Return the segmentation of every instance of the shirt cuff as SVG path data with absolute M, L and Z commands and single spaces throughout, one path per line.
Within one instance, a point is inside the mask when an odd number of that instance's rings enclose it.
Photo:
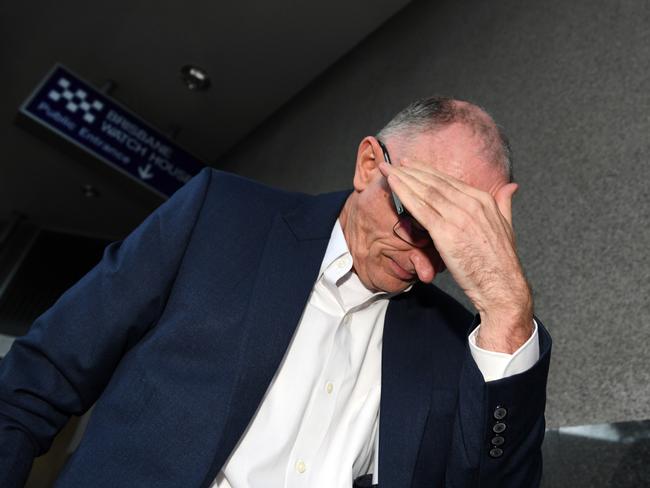
M 505 378 L 525 371 L 532 367 L 539 359 L 539 344 L 537 322 L 533 318 L 534 330 L 529 339 L 517 350 L 512 354 L 491 351 L 481 348 L 476 345 L 476 335 L 479 331 L 480 325 L 475 328 L 468 337 L 471 353 L 486 382 Z

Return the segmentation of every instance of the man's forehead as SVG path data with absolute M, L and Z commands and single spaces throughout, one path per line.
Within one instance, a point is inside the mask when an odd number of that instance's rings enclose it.
M 489 192 L 494 191 L 507 182 L 502 172 L 494 163 L 489 160 L 489 153 L 483 140 L 478 134 L 465 124 L 453 123 L 436 130 L 420 134 L 409 139 L 407 143 L 402 145 L 404 156 L 415 165 L 421 164 L 425 167 L 432 167 L 481 190 Z

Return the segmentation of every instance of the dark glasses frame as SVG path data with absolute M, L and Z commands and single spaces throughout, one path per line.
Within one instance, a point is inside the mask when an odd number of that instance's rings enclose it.
M 396 236 L 405 242 L 413 246 L 421 248 L 427 247 L 432 242 L 427 230 L 413 217 L 403 205 L 401 201 L 394 191 L 390 190 L 396 212 L 398 216 L 398 221 L 393 227 L 393 231 Z M 387 148 L 383 142 L 377 138 L 375 138 L 379 145 L 383 153 L 384 161 L 388 164 L 393 165 Z

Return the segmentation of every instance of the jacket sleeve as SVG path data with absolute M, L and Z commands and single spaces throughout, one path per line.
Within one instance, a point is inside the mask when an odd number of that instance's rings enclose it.
M 528 371 L 486 383 L 468 349 L 461 375 L 457 410 L 452 437 L 452 444 L 446 472 L 446 488 L 468 488 L 472 487 L 491 488 L 539 488 L 542 471 L 542 458 L 541 449 L 545 428 L 544 414 L 546 399 L 546 387 L 551 351 L 551 337 L 537 317 L 540 358 Z M 478 324 L 478 315 L 471 329 Z
M 121 357 L 156 323 L 162 311 L 200 214 L 212 177 L 212 169 L 207 166 L 164 202 L 124 239 L 110 243 L 105 249 L 101 261 L 59 298 L 54 305 L 37 318 L 26 335 L 16 340 L 7 355 L 0 363 L 0 487 L 23 487 L 34 459 L 48 450 L 54 437 L 72 415 L 80 415 L 92 405 L 104 389 Z

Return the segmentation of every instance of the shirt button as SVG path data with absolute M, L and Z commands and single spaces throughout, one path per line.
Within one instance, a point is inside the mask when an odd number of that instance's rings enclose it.
M 330 381 L 328 384 L 327 382 L 326 389 L 327 393 L 330 394 L 332 393 L 334 386 Z
M 305 463 L 301 460 L 299 460 L 296 464 L 295 468 L 299 473 L 303 473 L 306 471 L 306 467 Z
M 337 267 L 341 269 L 346 267 L 348 264 L 346 259 L 343 258 L 339 260 L 337 264 Z

